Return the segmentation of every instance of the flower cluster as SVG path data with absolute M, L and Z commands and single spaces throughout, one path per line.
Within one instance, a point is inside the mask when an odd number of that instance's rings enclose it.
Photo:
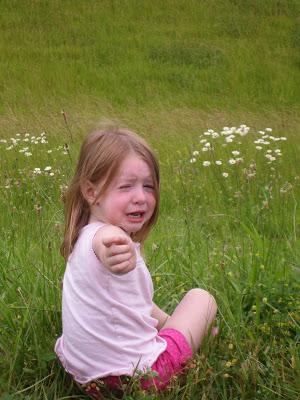
M 22 135 L 18 133 L 15 138 L 13 137 L 9 139 L 11 140 L 6 139 L 2 139 L 1 138 L 0 143 L 7 145 L 6 150 L 11 150 L 19 146 L 24 143 L 26 143 L 26 146 L 19 149 L 19 153 L 24 153 L 24 155 L 28 157 L 33 155 L 32 154 L 32 153 L 28 146 L 28 145 L 32 144 L 35 145 L 42 144 L 46 144 L 48 143 L 45 132 L 42 132 L 39 136 L 35 136 L 28 134 L 30 133 L 25 133 L 22 137 Z
M 8 189 L 15 185 L 15 182 L 19 182 L 24 180 L 26 176 L 32 178 L 36 178 L 40 176 L 45 176 L 52 177 L 61 173 L 61 169 L 56 164 L 60 164 L 61 155 L 69 155 L 69 147 L 66 143 L 62 145 L 53 143 L 55 141 L 49 141 L 45 132 L 42 132 L 38 135 L 32 135 L 28 133 L 19 134 L 18 132 L 14 137 L 4 139 L 0 139 L 0 150 L 5 156 L 5 152 L 8 152 L 8 160 L 14 158 L 18 163 L 18 168 L 13 171 L 20 173 L 19 174 L 20 178 L 16 181 L 7 176 L 5 181 L 4 188 Z M 32 158 L 31 162 L 25 158 Z
M 225 127 L 219 132 L 209 129 L 199 136 L 199 140 L 200 146 L 200 150 L 194 150 L 189 161 L 193 164 L 199 162 L 204 167 L 210 167 L 215 166 L 219 169 L 220 175 L 226 178 L 233 173 L 231 168 L 245 163 L 249 159 L 249 166 L 243 170 L 245 174 L 248 178 L 255 176 L 255 171 L 256 167 L 253 158 L 256 158 L 255 152 L 259 152 L 260 154 L 264 154 L 264 158 L 267 164 L 271 164 L 282 157 L 282 151 L 278 143 L 275 148 L 274 143 L 286 141 L 286 137 L 279 137 L 272 135 L 272 128 L 267 128 L 256 133 L 254 138 L 249 134 L 250 129 L 247 125 L 243 124 L 238 127 Z
M 33 173 L 35 175 L 48 174 L 50 176 L 54 176 L 54 172 L 52 171 L 52 167 L 50 166 L 46 166 L 42 171 L 42 169 L 38 167 L 34 168 Z
M 17 133 L 15 136 L 17 137 L 12 137 L 9 139 L 0 139 L 0 145 L 3 145 L 7 151 L 15 150 L 27 157 L 32 156 L 37 149 L 37 145 L 44 145 L 43 149 L 38 148 L 39 153 L 42 151 L 48 154 L 55 152 L 59 152 L 64 155 L 68 155 L 68 149 L 67 145 L 55 147 L 56 148 L 48 148 L 48 146 L 45 146 L 49 144 L 47 137 L 45 132 L 41 132 L 39 136 L 31 135 L 28 133 L 23 134 Z

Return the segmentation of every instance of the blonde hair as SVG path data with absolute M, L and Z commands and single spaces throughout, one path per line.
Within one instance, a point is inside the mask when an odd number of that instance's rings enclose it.
M 84 197 L 81 190 L 82 186 L 85 182 L 90 182 L 94 184 L 101 184 L 100 197 L 105 194 L 111 182 L 115 177 L 123 160 L 131 153 L 135 154 L 148 164 L 150 169 L 154 183 L 156 203 L 155 209 L 149 221 L 143 226 L 141 230 L 133 235 L 132 239 L 138 241 L 143 245 L 146 238 L 157 219 L 159 204 L 159 168 L 157 159 L 145 140 L 129 130 L 123 129 L 111 129 L 107 130 L 93 132 L 86 137 L 82 145 L 77 165 L 74 176 L 69 186 L 65 196 L 65 227 L 64 238 L 61 248 L 61 255 L 67 260 L 74 247 L 79 235 L 80 230 L 88 223 L 90 215 L 90 209 L 88 203 Z

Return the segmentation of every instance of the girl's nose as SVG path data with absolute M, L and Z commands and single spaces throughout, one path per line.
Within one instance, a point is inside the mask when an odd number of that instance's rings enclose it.
M 139 187 L 141 188 L 136 188 L 133 199 L 134 203 L 144 203 L 146 199 L 145 191 L 143 187 Z

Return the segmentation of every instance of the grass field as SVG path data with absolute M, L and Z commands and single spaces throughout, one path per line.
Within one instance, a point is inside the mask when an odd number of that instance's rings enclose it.
M 219 305 L 218 320 L 219 336 L 208 339 L 195 359 L 184 386 L 175 385 L 165 394 L 126 393 L 123 399 L 184 399 L 229 400 L 300 399 L 299 317 L 299 200 L 300 188 L 299 158 L 300 142 L 300 41 L 299 2 L 290 0 L 164 1 L 24 1 L 4 1 L 0 2 L 0 161 L 1 209 L 0 276 L 0 400 L 84 398 L 59 365 L 53 352 L 54 343 L 61 331 L 60 282 L 65 265 L 59 253 L 62 228 L 62 196 L 72 172 L 82 137 L 93 128 L 110 122 L 136 130 L 149 141 L 158 154 L 162 173 L 162 201 L 159 221 L 146 244 L 147 263 L 153 277 L 156 303 L 170 312 L 186 291 L 193 287 L 204 287 L 213 293 Z

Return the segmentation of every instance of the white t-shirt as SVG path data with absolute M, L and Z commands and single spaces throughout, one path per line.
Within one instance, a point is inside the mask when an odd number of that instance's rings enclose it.
M 62 314 L 63 334 L 56 342 L 55 350 L 66 371 L 70 373 L 78 383 L 86 383 L 94 379 L 111 375 L 133 375 L 136 370 L 143 371 L 149 369 L 166 347 L 166 341 L 158 336 L 156 326 L 158 321 L 151 316 L 153 304 L 153 285 L 150 274 L 140 254 L 139 244 L 136 244 L 137 263 L 136 268 L 124 275 L 113 274 L 102 265 L 92 249 L 92 240 L 98 230 L 105 225 L 101 222 L 95 222 L 85 226 L 82 230 L 67 263 L 63 284 Z

